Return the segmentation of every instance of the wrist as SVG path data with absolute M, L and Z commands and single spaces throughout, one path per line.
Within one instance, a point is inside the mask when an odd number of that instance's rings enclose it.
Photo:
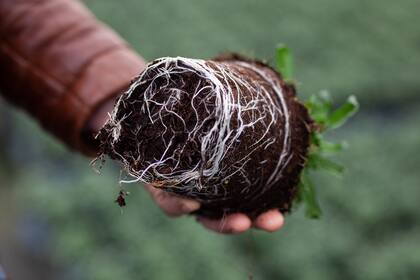
M 112 111 L 115 103 L 116 97 L 107 100 L 100 105 L 92 114 L 86 123 L 86 124 L 82 130 L 81 135 L 82 139 L 88 147 L 92 149 L 96 153 L 99 146 L 99 142 L 95 138 L 95 137 L 99 131 L 108 119 L 109 115 Z

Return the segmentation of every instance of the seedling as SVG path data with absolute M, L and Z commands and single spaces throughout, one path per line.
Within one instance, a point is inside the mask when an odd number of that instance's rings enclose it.
M 221 56 L 212 60 L 204 60 L 179 57 L 164 57 L 149 63 L 146 68 L 134 81 L 126 92 L 121 95 L 108 121 L 98 135 L 101 145 L 101 156 L 106 155 L 121 162 L 124 169 L 131 179 L 121 181 L 127 183 L 142 182 L 172 193 L 199 200 L 202 206 L 198 214 L 213 218 L 219 218 L 229 213 L 238 212 L 246 213 L 252 217 L 272 208 L 278 208 L 284 213 L 291 209 L 293 199 L 297 196 L 297 201 L 304 201 L 311 216 L 319 216 L 320 211 L 315 199 L 314 190 L 307 175 L 307 170 L 327 167 L 340 170 L 337 165 L 324 157 L 325 150 L 341 149 L 339 145 L 327 143 L 322 137 L 322 132 L 340 126 L 346 117 L 355 111 L 357 104 L 353 96 L 349 101 L 355 108 L 349 108 L 347 104 L 334 111 L 328 98 L 323 94 L 313 97 L 305 104 L 298 101 L 295 95 L 292 58 L 287 48 L 281 47 L 276 50 L 276 64 L 281 75 L 265 63 L 232 54 Z

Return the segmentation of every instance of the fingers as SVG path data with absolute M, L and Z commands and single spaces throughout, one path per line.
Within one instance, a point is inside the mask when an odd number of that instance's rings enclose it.
M 259 215 L 253 222 L 253 227 L 269 232 L 274 232 L 280 229 L 284 224 L 284 218 L 283 216 L 278 209 L 273 209 Z
M 234 213 L 236 214 L 231 214 L 223 218 L 218 220 L 210 219 L 202 217 L 198 217 L 198 221 L 205 227 L 210 230 L 220 233 L 231 234 L 238 234 L 247 231 L 251 226 L 251 221 L 249 217 L 244 214 L 238 213 Z
M 192 212 L 200 208 L 200 203 L 194 200 L 189 199 L 181 198 L 172 194 L 156 188 L 150 185 L 145 185 L 145 187 L 149 192 L 152 198 L 158 205 L 168 216 L 175 217 Z
M 280 229 L 284 224 L 284 218 L 282 214 L 277 209 L 273 209 L 266 212 L 258 216 L 255 220 L 251 222 L 250 218 L 244 214 L 239 213 L 231 214 L 221 219 L 217 220 L 200 217 L 199 216 L 198 220 L 202 225 L 208 229 L 219 233 L 230 234 L 237 234 L 242 233 L 248 230 L 252 226 L 259 229 L 269 232 L 274 232 Z
M 211 219 L 203 217 L 198 217 L 198 221 L 205 227 L 210 230 L 220 233 L 229 234 L 238 234 L 246 231 L 253 227 L 269 232 L 274 232 L 280 229 L 284 224 L 284 218 L 278 209 L 273 209 L 259 215 L 253 222 L 247 215 L 240 213 L 230 214 L 223 218 L 218 220 Z M 158 205 L 168 216 L 175 217 L 192 212 L 200 208 L 200 203 L 194 200 L 179 197 L 170 193 L 165 192 L 150 185 L 145 185 L 145 187 L 149 192 L 152 198 Z

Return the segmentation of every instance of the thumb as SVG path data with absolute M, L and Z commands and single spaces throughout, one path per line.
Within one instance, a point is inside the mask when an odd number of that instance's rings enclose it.
M 172 217 L 176 217 L 181 215 L 190 213 L 200 208 L 200 202 L 190 199 L 182 198 L 174 194 L 166 192 L 157 188 L 153 187 L 152 185 L 146 184 L 145 187 L 148 191 L 155 202 L 168 216 Z

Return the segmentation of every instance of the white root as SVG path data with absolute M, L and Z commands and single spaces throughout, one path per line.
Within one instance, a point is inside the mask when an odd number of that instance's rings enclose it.
M 126 102 L 138 86 L 146 87 L 141 95 L 142 99 L 130 102 L 140 102 L 142 112 L 147 113 L 150 123 L 159 123 L 165 130 L 160 132 L 165 150 L 145 167 L 137 171 L 129 165 L 129 160 L 122 155 L 118 154 L 127 172 L 133 179 L 120 181 L 126 183 L 136 182 L 153 183 L 159 182 L 161 186 L 176 188 L 191 196 L 203 191 L 217 196 L 223 195 L 224 189 L 206 182 L 219 182 L 223 185 L 234 175 L 240 174 L 246 187 L 244 192 L 256 182 L 262 182 L 267 190 L 282 177 L 283 169 L 290 157 L 291 134 L 288 108 L 281 85 L 274 75 L 270 75 L 253 64 L 240 61 L 215 62 L 179 57 L 163 57 L 149 64 L 145 70 L 122 96 L 118 101 L 107 124 L 111 127 L 112 146 L 119 141 L 121 124 L 128 115 L 117 120 L 117 113 L 122 105 Z M 281 140 L 282 149 L 275 168 L 267 180 L 248 178 L 244 166 L 249 162 L 252 154 L 260 149 L 266 149 Z M 180 170 L 180 156 L 186 146 L 175 147 L 173 129 L 170 124 L 164 122 L 164 117 L 169 115 L 180 120 L 188 137 L 187 141 L 194 141 L 200 145 L 200 161 L 186 170 Z M 257 125 L 265 129 L 248 149 L 247 153 L 229 166 L 222 164 L 228 153 L 241 138 L 246 130 L 251 130 Z M 186 92 L 181 89 L 171 87 L 171 79 L 174 74 L 192 73 L 200 78 L 193 92 Z M 186 121 L 175 109 L 184 93 L 192 97 L 190 105 L 195 121 L 194 127 L 187 127 Z M 266 85 L 243 79 L 241 71 L 251 71 L 257 74 L 265 81 Z M 282 139 L 278 139 L 268 132 L 280 120 L 283 124 Z M 164 102 L 155 99 L 156 92 L 163 87 L 168 95 Z M 203 124 L 213 119 L 211 128 L 203 132 Z M 163 78 L 166 83 L 158 89 L 155 81 Z M 144 123 L 137 123 L 136 132 L 142 131 Z M 205 113 L 200 114 L 197 104 L 204 105 Z M 163 137 L 171 132 L 173 137 Z M 265 164 L 265 160 L 254 164 Z M 237 125 L 233 128 L 232 119 Z M 250 92 L 253 96 L 249 101 Z M 141 143 L 139 138 L 139 152 Z M 245 89 L 248 93 L 242 94 Z M 274 89 L 276 96 L 272 94 Z

